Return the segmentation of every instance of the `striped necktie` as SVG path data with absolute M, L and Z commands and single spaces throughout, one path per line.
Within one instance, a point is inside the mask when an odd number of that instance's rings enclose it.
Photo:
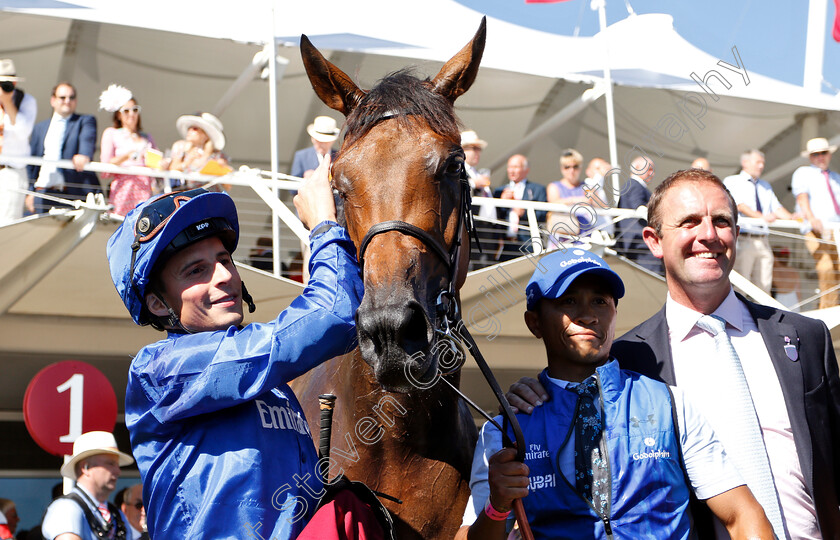
M 709 389 L 709 399 L 704 403 L 703 412 L 713 426 L 718 437 L 748 486 L 764 510 L 778 538 L 786 537 L 778 498 L 762 434 L 748 384 L 739 358 L 725 329 L 726 322 L 717 316 L 703 315 L 695 325 L 713 335 L 716 353 L 708 358 L 708 372 L 714 375 L 717 386 L 715 390 Z
M 100 502 L 98 506 L 99 511 L 106 523 L 110 522 L 111 516 L 111 514 L 107 506 L 107 503 L 103 502 Z

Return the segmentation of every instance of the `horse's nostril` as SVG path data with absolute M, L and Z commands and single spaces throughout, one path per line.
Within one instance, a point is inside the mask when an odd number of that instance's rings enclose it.
M 410 302 L 405 312 L 405 317 L 399 327 L 398 340 L 399 344 L 408 355 L 412 355 L 420 351 L 425 351 L 430 342 L 429 335 L 429 327 L 424 313 L 419 303 L 414 302 Z

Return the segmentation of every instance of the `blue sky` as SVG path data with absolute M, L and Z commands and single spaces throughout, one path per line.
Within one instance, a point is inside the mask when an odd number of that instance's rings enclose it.
M 710 54 L 725 59 L 730 59 L 732 46 L 736 45 L 748 70 L 802 86 L 807 21 L 808 1 L 801 0 L 627 0 L 637 14 L 665 13 L 673 15 L 676 30 L 688 41 Z M 573 0 L 551 4 L 525 4 L 525 0 L 456 0 L 460 3 L 490 16 L 532 28 L 564 35 L 573 35 L 579 25 L 579 35 L 590 36 L 598 32 L 598 14 L 590 9 L 590 0 Z M 822 77 L 836 89 L 824 85 L 821 91 L 833 94 L 840 92 L 840 43 L 834 41 L 831 34 L 835 13 L 834 1 L 828 0 L 825 31 L 825 58 Z M 611 24 L 627 17 L 626 0 L 607 0 L 607 23 Z

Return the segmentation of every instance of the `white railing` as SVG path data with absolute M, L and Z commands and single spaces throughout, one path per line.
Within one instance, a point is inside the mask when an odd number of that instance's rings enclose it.
M 84 169 L 100 173 L 143 175 L 162 179 L 163 190 L 169 192 L 172 180 L 201 182 L 208 185 L 221 184 L 232 186 L 231 193 L 236 200 L 240 215 L 240 249 L 236 259 L 254 265 L 260 252 L 271 246 L 272 258 L 262 260 L 262 268 L 271 267 L 276 275 L 284 274 L 283 267 L 293 264 L 303 265 L 299 243 L 308 241 L 308 232 L 286 202 L 299 186 L 301 179 L 285 174 L 272 174 L 265 171 L 243 167 L 223 177 L 151 169 L 144 167 L 124 167 L 91 161 Z M 818 290 L 814 260 L 805 247 L 805 238 L 801 232 L 804 223 L 794 220 L 778 220 L 769 225 L 759 219 L 740 217 L 739 224 L 768 229 L 771 244 L 774 248 L 785 247 L 789 253 L 788 266 L 795 269 L 799 279 L 800 300 L 786 307 L 794 309 L 816 309 L 818 299 L 829 291 Z M 554 203 L 483 198 L 475 198 L 472 202 L 496 208 L 522 208 L 526 211 L 519 226 L 526 231 L 531 243 L 538 243 L 546 249 L 557 248 L 557 243 L 574 242 L 579 238 L 565 229 L 547 231 L 545 223 L 536 220 L 536 212 L 551 212 L 570 217 L 574 207 Z M 594 205 L 588 205 L 598 216 L 599 224 L 582 233 L 586 243 L 611 248 L 615 247 L 615 237 L 606 233 L 606 229 L 624 219 L 646 219 L 646 208 L 630 209 L 604 208 Z M 54 165 L 61 168 L 74 168 L 70 160 L 51 161 L 33 157 L 15 158 L 0 156 L 0 165 Z M 479 232 L 494 233 L 499 237 L 500 247 L 505 241 L 501 232 L 509 226 L 506 221 L 486 219 L 475 215 L 475 222 Z M 743 277 L 733 273 L 733 283 L 755 299 L 773 304 L 777 302 Z M 496 263 L 495 253 L 478 261 L 478 248 L 473 246 L 474 269 Z M 279 219 L 283 226 L 276 235 L 271 235 L 270 219 Z M 840 224 L 826 224 L 836 240 Z M 821 240 L 837 249 L 839 244 L 835 241 Z M 279 198 L 272 193 L 275 188 L 282 194 Z M 120 220 L 118 216 L 108 215 L 111 219 Z

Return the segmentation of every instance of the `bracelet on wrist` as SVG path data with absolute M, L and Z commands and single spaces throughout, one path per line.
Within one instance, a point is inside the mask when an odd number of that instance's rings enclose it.
M 506 520 L 510 513 L 510 510 L 505 512 L 501 512 L 494 508 L 491 502 L 488 498 L 484 511 L 488 518 L 495 521 L 501 521 Z

